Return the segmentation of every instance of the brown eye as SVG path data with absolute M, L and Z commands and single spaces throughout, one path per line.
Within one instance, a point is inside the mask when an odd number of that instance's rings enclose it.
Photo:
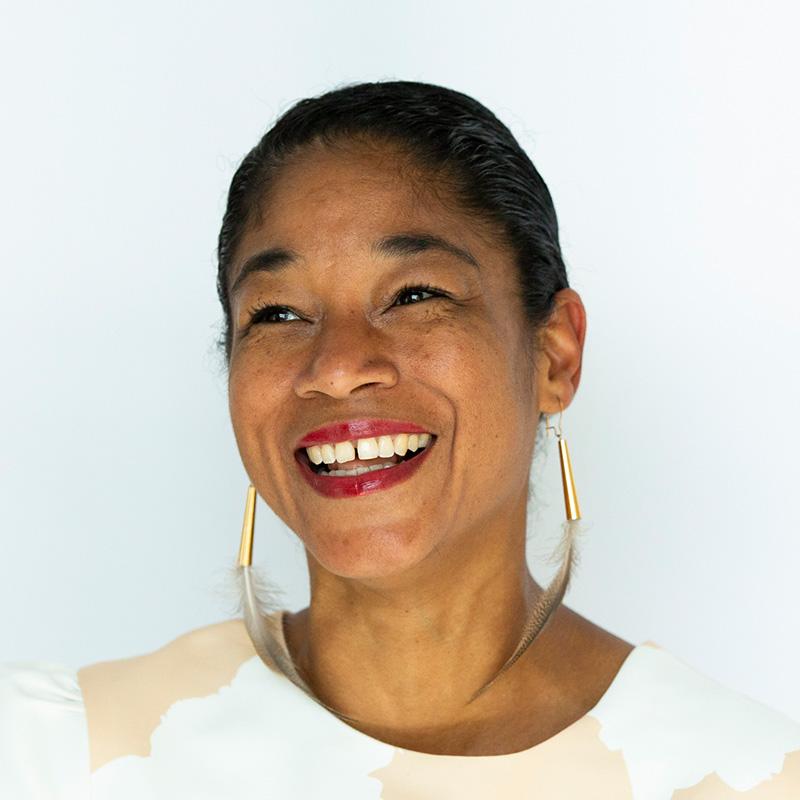
M 265 306 L 256 307 L 250 310 L 250 325 L 262 323 L 272 324 L 277 322 L 286 321 L 294 321 L 292 320 L 283 320 L 275 319 L 273 315 L 282 314 L 291 314 L 297 316 L 295 312 L 288 308 L 274 305 L 263 305 Z
M 416 295 L 429 294 L 436 296 L 446 296 L 446 294 L 437 288 L 427 284 L 420 285 L 409 285 L 405 286 L 399 291 L 395 297 L 395 304 L 405 305 L 414 304 L 422 301 L 400 302 L 402 298 Z M 429 298 L 422 298 L 423 300 Z

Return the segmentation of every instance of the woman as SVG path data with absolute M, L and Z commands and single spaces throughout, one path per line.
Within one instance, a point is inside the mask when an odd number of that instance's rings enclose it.
M 251 482 L 240 558 L 244 617 L 191 631 L 152 653 L 72 670 L 60 664 L 5 664 L 0 683 L 3 738 L 0 783 L 4 797 L 187 798 L 215 797 L 458 798 L 535 796 L 553 798 L 800 798 L 800 725 L 706 677 L 651 641 L 634 645 L 593 624 L 561 603 L 574 559 L 578 506 L 564 458 L 567 518 L 554 585 L 540 588 L 527 569 L 525 547 L 531 459 L 548 432 L 561 439 L 561 421 L 579 386 L 587 317 L 579 295 L 568 286 L 550 192 L 508 129 L 480 104 L 463 94 L 430 84 L 399 81 L 353 85 L 302 101 L 285 113 L 242 162 L 232 181 L 219 240 L 218 290 L 224 313 L 231 418 L 241 458 Z M 310 605 L 298 613 L 260 606 L 249 567 L 255 491 L 304 542 L 310 572 Z

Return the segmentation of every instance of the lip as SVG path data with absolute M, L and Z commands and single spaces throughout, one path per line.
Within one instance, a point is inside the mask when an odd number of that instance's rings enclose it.
M 350 498 L 388 489 L 410 478 L 422 465 L 427 459 L 436 442 L 436 436 L 430 442 L 418 455 L 391 468 L 368 472 L 355 476 L 328 477 L 316 473 L 302 455 L 302 447 L 295 450 L 295 458 L 302 476 L 315 491 L 328 498 Z
M 370 438 L 385 435 L 393 435 L 403 433 L 434 433 L 412 422 L 392 419 L 362 418 L 333 423 L 309 432 L 295 444 L 295 451 L 314 445 L 342 442 L 362 438 Z

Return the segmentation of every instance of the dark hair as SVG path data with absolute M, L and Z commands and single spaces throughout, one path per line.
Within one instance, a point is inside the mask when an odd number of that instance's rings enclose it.
M 409 81 L 389 81 L 348 84 L 316 97 L 303 99 L 284 112 L 239 165 L 232 179 L 218 241 L 217 291 L 224 311 L 224 330 L 217 344 L 224 349 L 226 365 L 230 362 L 232 340 L 228 274 L 239 242 L 249 222 L 254 218 L 277 170 L 303 146 L 318 140 L 328 144 L 361 137 L 400 143 L 422 169 L 449 176 L 455 199 L 465 211 L 477 214 L 498 229 L 515 256 L 526 317 L 536 332 L 552 313 L 555 293 L 569 285 L 558 239 L 558 222 L 548 187 L 509 129 L 485 106 L 463 93 L 433 84 Z

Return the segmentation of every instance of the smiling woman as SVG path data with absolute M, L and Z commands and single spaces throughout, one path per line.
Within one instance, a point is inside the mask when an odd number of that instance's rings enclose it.
M 244 159 L 233 177 L 219 239 L 217 289 L 223 312 L 230 413 L 238 450 L 250 481 L 240 562 L 244 579 L 243 618 L 191 631 L 153 653 L 71 670 L 53 665 L 7 665 L 0 677 L 0 723 L 17 731 L 1 756 L 0 789 L 14 798 L 60 796 L 107 798 L 203 797 L 468 798 L 536 795 L 551 798 L 786 798 L 800 795 L 800 725 L 703 675 L 654 642 L 629 643 L 574 612 L 562 602 L 576 554 L 577 503 L 571 489 L 560 419 L 578 391 L 587 325 L 584 304 L 568 283 L 552 200 L 544 181 L 507 127 L 476 100 L 450 89 L 416 81 L 353 84 L 298 103 L 285 112 Z M 569 504 L 556 575 L 549 587 L 539 587 L 527 565 L 526 528 L 533 453 L 548 429 L 558 432 Z M 306 550 L 311 602 L 296 614 L 263 601 L 250 569 L 256 493 L 294 531 Z

